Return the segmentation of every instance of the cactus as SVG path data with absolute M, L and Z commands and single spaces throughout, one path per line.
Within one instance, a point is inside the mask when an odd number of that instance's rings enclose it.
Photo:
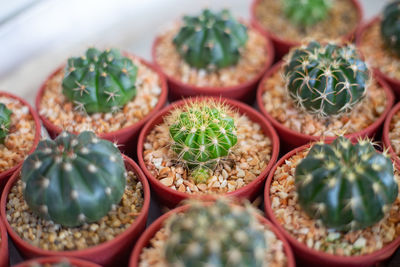
M 306 45 L 296 48 L 291 51 L 284 66 L 284 70 L 286 86 L 290 96 L 298 106 L 307 112 L 322 117 L 328 117 L 351 111 L 364 97 L 370 80 L 370 73 L 365 63 L 361 60 L 353 46 L 349 45 L 341 47 L 333 43 L 322 45 L 316 41 L 312 41 Z
M 381 154 L 376 151 L 372 143 L 368 140 L 360 140 L 355 144 L 343 137 L 339 137 L 330 144 L 314 144 L 307 155 L 297 166 L 295 172 L 295 181 L 299 202 L 303 210 L 311 217 L 322 222 L 327 227 L 342 231 L 361 229 L 371 226 L 381 220 L 390 209 L 391 204 L 397 199 L 398 186 L 394 178 L 393 164 L 389 156 L 385 153 Z
M 111 142 L 97 138 L 93 132 L 83 132 L 78 135 L 63 132 L 54 140 L 44 140 L 40 142 L 37 148 L 24 162 L 21 173 L 21 177 L 24 187 L 23 194 L 26 202 L 32 212 L 41 217 L 68 227 L 78 226 L 84 223 L 96 222 L 108 213 L 121 199 L 124 192 L 126 183 L 124 162 L 121 153 Z
M 225 200 L 220 199 L 209 206 L 200 203 L 193 205 L 183 213 L 176 214 L 168 219 L 166 227 L 170 233 L 165 245 L 164 252 L 165 257 L 170 266 L 265 266 L 265 253 L 267 246 L 263 227 L 258 221 L 255 215 L 255 209 L 248 204 L 246 207 L 232 206 Z
M 94 48 L 89 48 L 86 52 L 86 56 L 81 57 L 69 58 L 65 69 L 65 73 L 62 84 L 64 94 L 68 100 L 74 103 L 75 107 L 78 111 L 84 111 L 88 113 L 94 113 L 99 112 L 104 113 L 117 111 L 123 107 L 129 101 L 136 96 L 136 84 L 137 66 L 133 64 L 132 60 L 121 55 L 117 49 L 106 50 L 102 52 Z
M 386 6 L 383 13 L 383 17 L 381 23 L 381 35 L 384 42 L 387 47 L 395 54 L 400 57 L 400 1 L 398 0 L 390 3 Z
M 0 103 L 0 144 L 4 144 L 5 139 L 9 131 L 10 123 L 11 123 L 10 118 L 10 117 L 12 113 L 3 103 Z
M 235 65 L 238 61 L 240 57 L 240 50 L 246 43 L 248 38 L 246 26 L 240 23 L 233 17 L 229 11 L 225 9 L 217 13 L 214 13 L 206 8 L 200 16 L 185 16 L 183 19 L 183 24 L 178 33 L 173 40 L 178 52 L 189 65 L 195 68 L 213 70 Z
M 179 160 L 192 170 L 192 176 L 196 184 L 206 182 L 209 177 L 209 170 L 213 169 L 221 159 L 227 156 L 233 146 L 237 143 L 236 130 L 233 119 L 227 115 L 228 109 L 224 104 L 209 100 L 210 101 L 194 102 L 187 103 L 183 109 L 178 109 L 173 112 L 167 120 L 172 141 L 172 149 L 177 153 Z
M 303 27 L 311 26 L 327 18 L 329 12 L 332 6 L 332 1 L 330 0 L 283 0 L 283 6 L 286 17 L 290 19 L 292 23 L 296 25 L 300 25 Z

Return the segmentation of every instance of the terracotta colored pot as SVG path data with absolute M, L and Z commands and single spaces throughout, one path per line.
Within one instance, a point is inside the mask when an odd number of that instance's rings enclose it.
M 41 126 L 39 118 L 37 114 L 34 109 L 30 106 L 30 104 L 21 98 L 15 95 L 5 92 L 0 92 L 0 96 L 3 96 L 15 99 L 22 103 L 23 105 L 28 107 L 29 108 L 29 112 L 32 116 L 34 120 L 35 124 L 35 131 L 34 142 L 32 147 L 29 151 L 27 155 L 31 154 L 36 148 L 37 145 L 40 139 L 41 133 Z M 1 194 L 2 190 L 9 179 L 15 171 L 17 169 L 22 165 L 22 161 L 13 167 L 5 171 L 0 173 L 0 192 Z
M 135 156 L 134 154 L 129 152 L 135 151 L 136 148 L 137 138 L 141 129 L 147 120 L 154 116 L 154 114 L 158 111 L 165 105 L 168 91 L 166 79 L 164 77 L 152 64 L 140 58 L 135 56 L 135 58 L 139 59 L 141 63 L 145 65 L 154 71 L 158 73 L 161 85 L 161 93 L 159 97 L 159 100 L 155 107 L 145 116 L 139 121 L 131 125 L 119 130 L 100 134 L 99 137 L 113 142 L 117 141 L 120 146 L 119 147 L 122 152 L 127 154 L 131 156 Z M 54 124 L 44 116 L 40 114 L 40 106 L 41 100 L 45 90 L 47 82 L 51 79 L 63 69 L 65 65 L 62 65 L 53 72 L 46 80 L 41 86 L 36 98 L 35 102 L 36 108 L 45 128 L 46 128 L 52 138 L 54 138 L 62 132 L 62 128 Z M 129 55 L 128 52 L 124 54 Z
M 260 30 L 261 29 L 264 35 L 269 37 L 272 41 L 275 49 L 275 61 L 279 61 L 283 56 L 287 54 L 291 47 L 300 45 L 300 41 L 296 41 L 288 40 L 282 38 L 274 33 L 263 27 L 261 23 L 257 20 L 256 15 L 255 16 L 257 7 L 261 0 L 253 0 L 250 10 L 252 24 L 257 26 Z M 358 0 L 351 0 L 357 12 L 358 16 L 358 21 L 356 26 L 344 36 L 342 38 L 343 41 L 353 41 L 354 38 L 363 18 L 363 11 L 361 6 Z
M 400 159 L 395 152 L 391 144 L 390 137 L 389 139 L 390 124 L 394 116 L 400 109 L 400 102 L 394 106 L 386 118 L 383 129 L 382 139 L 384 144 L 384 147 L 388 149 L 399 169 L 400 167 Z
M 3 222 L 0 221 L 0 235 L 1 239 L 0 244 L 0 266 L 5 267 L 9 266 L 9 262 L 8 243 L 8 239 L 6 227 L 4 226 Z
M 160 72 L 164 74 L 168 81 L 169 93 L 168 97 L 170 101 L 180 100 L 184 98 L 199 96 L 209 96 L 222 97 L 239 100 L 245 102 L 251 103 L 254 99 L 257 85 L 263 75 L 272 64 L 274 59 L 274 49 L 271 41 L 266 37 L 268 54 L 267 59 L 263 67 L 256 76 L 252 79 L 239 85 L 223 87 L 207 86 L 198 86 L 185 83 L 174 77 L 167 74 L 157 62 L 156 49 L 161 39 L 157 36 L 152 46 L 152 56 L 154 64 Z M 262 33 L 260 29 L 256 26 L 250 26 L 255 30 Z
M 74 258 L 59 257 L 55 256 L 53 257 L 46 257 L 38 258 L 23 262 L 14 266 L 15 267 L 31 267 L 36 266 L 33 264 L 39 264 L 43 265 L 46 264 L 56 264 L 62 262 L 67 262 L 74 266 L 79 267 L 100 267 L 100 265 L 90 262 Z
M 174 209 L 168 212 L 160 217 L 147 228 L 136 244 L 132 252 L 129 265 L 131 267 L 135 267 L 139 266 L 139 262 L 141 251 L 142 253 L 143 248 L 148 247 L 150 241 L 158 231 L 162 228 L 164 221 L 172 215 L 178 213 L 186 211 L 190 206 L 186 205 Z M 282 241 L 285 254 L 286 254 L 288 262 L 288 267 L 294 267 L 295 263 L 293 254 L 289 244 L 280 232 L 276 228 L 273 224 L 264 217 L 257 215 L 261 223 L 268 226 L 270 230 L 274 232 L 278 239 Z
M 260 83 L 258 88 L 257 95 L 257 102 L 258 106 L 262 113 L 271 123 L 277 131 L 281 141 L 282 147 L 284 151 L 288 151 L 294 148 L 308 143 L 312 141 L 318 141 L 322 137 L 308 135 L 295 131 L 283 125 L 268 113 L 264 106 L 264 102 L 262 98 L 264 90 L 263 87 L 264 82 L 268 80 L 275 73 L 280 70 L 281 66 L 284 62 L 280 61 L 273 66 L 266 74 Z M 384 81 L 378 76 L 373 76 L 384 90 L 386 95 L 387 100 L 385 110 L 377 120 L 367 127 L 361 131 L 350 134 L 344 135 L 353 140 L 359 137 L 373 137 L 380 129 L 384 121 L 386 116 L 389 112 L 394 102 L 394 96 L 390 88 L 385 81 Z M 335 139 L 335 137 L 327 137 L 326 140 L 331 140 Z
M 163 122 L 164 117 L 177 107 L 181 107 L 188 101 L 203 101 L 212 97 L 200 97 L 195 99 L 178 101 L 165 108 L 158 113 L 146 124 L 139 137 L 137 152 L 139 164 L 151 184 L 152 189 L 162 205 L 172 208 L 185 199 L 193 197 L 207 199 L 213 199 L 212 195 L 198 195 L 179 192 L 164 185 L 155 177 L 150 172 L 147 168 L 143 156 L 143 149 L 146 138 L 153 128 L 157 125 Z M 270 162 L 256 179 L 247 185 L 225 195 L 234 196 L 240 198 L 254 199 L 260 191 L 264 183 L 266 177 L 270 169 L 277 159 L 279 152 L 279 139 L 275 131 L 268 121 L 256 111 L 247 105 L 234 100 L 221 98 L 214 98 L 214 99 L 225 103 L 229 106 L 237 109 L 239 113 L 244 114 L 251 120 L 258 123 L 261 127 L 265 135 L 269 137 L 272 143 L 272 149 Z
M 144 198 L 144 202 L 140 214 L 129 228 L 111 240 L 92 247 L 80 250 L 68 251 L 52 251 L 39 248 L 30 244 L 22 239 L 19 235 L 15 233 L 13 229 L 10 225 L 6 217 L 6 210 L 7 198 L 10 191 L 15 182 L 20 178 L 20 170 L 16 171 L 7 184 L 1 198 L 1 218 L 7 229 L 9 235 L 20 252 L 27 258 L 31 258 L 47 256 L 68 257 L 74 257 L 94 262 L 106 266 L 122 266 L 126 264 L 131 250 L 134 244 L 145 228 L 149 210 L 150 198 L 150 189 L 147 181 L 144 175 L 136 163 L 131 159 L 125 156 L 124 157 L 126 167 L 136 173 L 143 186 Z
M 370 266 L 382 261 L 390 257 L 400 245 L 400 237 L 398 237 L 392 242 L 379 250 L 369 254 L 358 256 L 339 256 L 315 250 L 308 247 L 303 243 L 299 241 L 288 232 L 285 229 L 278 221 L 275 216 L 271 207 L 270 190 L 272 180 L 277 168 L 283 164 L 292 156 L 310 147 L 310 144 L 306 144 L 291 151 L 282 157 L 275 165 L 272 169 L 267 179 L 264 194 L 264 202 L 266 215 L 270 220 L 284 236 L 289 242 L 296 256 L 296 260 L 297 260 L 306 266 L 326 266 L 359 267 Z M 331 139 L 328 143 L 332 141 Z

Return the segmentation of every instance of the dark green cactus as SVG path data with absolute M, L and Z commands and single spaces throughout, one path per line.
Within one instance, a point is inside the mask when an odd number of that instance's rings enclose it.
M 77 136 L 63 131 L 54 141 L 49 139 L 41 141 L 36 149 L 24 162 L 21 173 L 21 178 L 24 184 L 24 198 L 30 209 L 39 216 L 48 219 L 65 226 L 71 227 L 80 225 L 84 223 L 96 222 L 107 214 L 121 199 L 125 189 L 126 182 L 124 161 L 120 152 L 111 142 L 97 138 L 93 132 L 83 132 Z
M 12 113 L 3 103 L 0 103 L 0 144 L 3 144 L 6 137 L 9 131 L 10 123 L 11 123 L 10 118 L 10 117 Z
M 331 144 L 314 144 L 307 155 L 295 169 L 295 181 L 297 189 L 299 202 L 303 210 L 311 217 L 317 220 L 321 220 L 327 227 L 342 231 L 361 229 L 373 225 L 382 219 L 389 210 L 391 205 L 397 197 L 398 191 L 398 186 L 394 178 L 393 164 L 389 156 L 385 153 L 381 154 L 375 150 L 373 144 L 368 140 L 361 140 L 354 145 L 347 138 L 339 137 Z
M 86 52 L 86 56 L 73 58 L 69 58 L 65 70 L 64 78 L 62 83 L 63 93 L 75 106 L 77 110 L 89 113 L 94 113 L 99 112 L 103 113 L 117 111 L 120 109 L 136 95 L 136 83 L 137 68 L 129 58 L 122 56 L 118 50 L 114 49 L 106 50 L 102 52 L 94 48 L 89 48 Z
M 290 19 L 293 24 L 298 25 L 298 24 L 304 27 L 311 26 L 327 18 L 329 12 L 332 6 L 332 0 L 283 0 L 284 12 L 286 16 Z
M 227 156 L 233 146 L 237 143 L 236 130 L 233 119 L 227 115 L 227 108 L 223 104 L 212 101 L 205 101 L 203 102 L 196 102 L 188 103 L 183 110 L 175 111 L 171 116 L 169 125 L 170 134 L 173 141 L 172 148 L 178 154 L 178 158 L 188 167 L 192 170 L 192 176 L 196 183 L 201 183 L 206 181 L 209 177 L 209 170 L 215 167 L 219 160 Z
M 185 16 L 183 19 L 183 24 L 173 41 L 179 53 L 190 66 L 195 68 L 213 70 L 230 66 L 235 65 L 238 61 L 240 57 L 240 50 L 246 43 L 248 38 L 246 26 L 240 23 L 234 18 L 228 10 L 223 10 L 217 13 L 205 9 L 200 16 Z
M 398 56 L 400 56 L 400 1 L 398 0 L 390 3 L 385 7 L 381 23 L 381 35 L 384 42 L 387 47 Z
M 326 117 L 351 111 L 364 97 L 370 80 L 370 73 L 364 61 L 361 60 L 354 46 L 350 45 L 341 47 L 335 44 L 330 43 L 326 45 L 322 45 L 316 41 L 312 41 L 305 46 L 294 48 L 290 53 L 284 66 L 284 70 L 286 82 L 286 87 L 290 96 L 299 107 L 310 113 L 322 117 Z
M 169 218 L 166 227 L 170 231 L 170 235 L 165 244 L 165 257 L 170 266 L 191 266 L 195 267 L 202 266 L 265 266 L 265 253 L 267 246 L 265 238 L 265 230 L 255 216 L 255 210 L 248 204 L 245 208 L 237 206 L 230 206 L 228 201 L 219 200 L 211 206 L 206 206 L 201 203 L 191 206 L 185 213 L 176 214 Z

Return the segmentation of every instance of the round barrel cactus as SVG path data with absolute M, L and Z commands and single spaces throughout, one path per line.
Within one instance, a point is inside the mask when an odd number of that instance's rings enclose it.
M 398 0 L 390 3 L 385 7 L 381 23 L 381 35 L 384 42 L 387 47 L 398 56 L 400 56 L 400 1 Z
M 230 206 L 229 202 L 220 200 L 210 206 L 206 206 L 202 203 L 198 203 L 190 207 L 187 211 L 175 215 L 168 219 L 166 228 L 170 231 L 170 235 L 165 244 L 165 257 L 170 266 L 265 266 L 265 253 L 267 246 L 263 226 L 256 220 L 254 208 L 251 208 L 249 203 L 246 207 L 234 206 Z
M 85 223 L 96 222 L 107 214 L 113 206 L 119 203 L 125 190 L 126 178 L 124 161 L 120 152 L 112 142 L 100 139 L 92 132 L 83 132 L 78 135 L 63 132 L 54 140 L 44 140 L 40 142 L 37 148 L 24 162 L 21 173 L 21 177 L 24 187 L 23 196 L 29 207 L 36 215 L 62 225 L 72 227 Z
M 322 117 L 332 116 L 351 111 L 364 97 L 370 80 L 370 72 L 367 67 L 365 62 L 361 60 L 353 45 L 349 45 L 341 47 L 332 43 L 326 45 L 322 45 L 316 41 L 312 41 L 306 45 L 296 48 L 291 51 L 284 66 L 284 71 L 286 83 L 286 87 L 290 96 L 298 106 L 309 113 Z
M 303 210 L 311 217 L 322 222 L 327 227 L 342 231 L 361 229 L 373 225 L 382 219 L 398 196 L 398 185 L 394 178 L 393 164 L 389 156 L 385 153 L 381 154 L 375 150 L 373 144 L 368 140 L 361 140 L 355 144 L 343 137 L 339 137 L 331 144 L 314 144 L 307 155 L 297 166 L 295 172 L 295 181 L 299 202 Z
M 12 113 L 3 103 L 0 103 L 0 144 L 3 144 L 6 137 L 9 131 L 10 124 L 11 122 L 10 117 Z
M 117 111 L 123 107 L 129 101 L 136 96 L 136 86 L 137 66 L 133 64 L 132 60 L 121 55 L 119 51 L 115 49 L 108 49 L 102 52 L 94 48 L 89 48 L 86 52 L 86 56 L 69 58 L 65 70 L 63 81 L 62 80 L 63 93 L 69 101 L 73 102 L 77 110 L 89 113 L 94 113 L 99 112 L 104 113 Z
M 220 103 L 212 101 L 206 101 L 202 102 L 195 102 L 189 103 L 182 109 L 177 109 L 169 118 L 169 127 L 170 135 L 173 141 L 172 148 L 178 155 L 179 160 L 192 170 L 192 176 L 196 183 L 201 183 L 206 181 L 209 177 L 209 171 L 215 167 L 220 159 L 227 156 L 231 149 L 237 142 L 236 130 L 233 119 L 227 115 L 227 107 Z
M 304 27 L 311 26 L 322 20 L 326 19 L 330 10 L 332 6 L 332 0 L 283 0 L 284 12 L 285 14 L 293 24 L 300 25 Z
M 173 40 L 178 52 L 182 57 L 190 66 L 195 68 L 213 70 L 230 66 L 235 65 L 238 61 L 240 57 L 240 50 L 246 43 L 248 38 L 246 26 L 240 23 L 233 17 L 229 11 L 225 9 L 217 13 L 206 9 L 198 16 L 184 16 L 183 20 L 183 24 L 178 33 Z

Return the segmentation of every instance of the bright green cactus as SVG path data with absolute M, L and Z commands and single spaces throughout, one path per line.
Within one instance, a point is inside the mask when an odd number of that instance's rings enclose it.
M 230 205 L 226 200 L 218 200 L 209 207 L 202 203 L 196 203 L 196 205 L 191 205 L 187 211 L 174 215 L 168 219 L 166 227 L 170 233 L 169 237 L 166 242 L 164 254 L 167 261 L 171 266 L 260 266 L 265 266 L 266 261 L 265 256 L 267 245 L 264 228 L 258 221 L 255 215 L 255 210 L 249 204 L 245 207 L 235 206 Z
M 381 23 L 381 35 L 383 40 L 388 48 L 398 56 L 400 56 L 400 1 L 398 0 L 390 3 L 386 6 L 383 13 L 383 17 Z
M 63 131 L 54 141 L 49 139 L 40 142 L 37 148 L 24 162 L 21 173 L 21 177 L 24 187 L 23 195 L 26 202 L 32 211 L 39 216 L 65 226 L 72 227 L 85 223 L 96 222 L 107 214 L 121 199 L 125 189 L 126 182 L 124 161 L 118 148 L 111 142 L 97 138 L 93 132 L 83 132 L 77 136 Z
M 179 53 L 190 66 L 195 68 L 213 70 L 230 66 L 235 65 L 238 61 L 240 57 L 240 50 L 246 43 L 248 38 L 246 25 L 245 26 L 232 17 L 231 13 L 226 9 L 216 13 L 205 8 L 200 16 L 185 16 L 183 19 L 183 24 L 173 41 Z
M 205 101 L 201 102 L 190 102 L 182 109 L 178 109 L 173 112 L 168 120 L 170 134 L 173 141 L 172 148 L 178 155 L 179 160 L 183 162 L 188 168 L 192 170 L 192 177 L 196 183 L 205 183 L 210 176 L 209 170 L 213 169 L 221 159 L 225 157 L 229 154 L 230 150 L 237 142 L 236 130 L 233 119 L 227 115 L 228 110 L 226 106 L 220 103 L 213 101 Z
M 305 46 L 294 48 L 290 53 L 284 66 L 286 86 L 290 96 L 298 106 L 309 113 L 322 117 L 326 117 L 351 111 L 364 97 L 370 80 L 370 72 L 367 67 L 365 62 L 361 60 L 354 47 L 351 45 L 341 47 L 332 43 L 326 45 L 322 45 L 316 41 L 312 41 Z
M 355 144 L 343 137 L 339 137 L 331 144 L 314 144 L 307 155 L 295 169 L 295 180 L 299 202 L 303 210 L 311 217 L 322 222 L 327 227 L 342 231 L 361 229 L 371 226 L 380 221 L 389 210 L 391 205 L 397 197 L 398 191 L 398 186 L 394 178 L 393 164 L 389 156 L 385 153 L 381 154 L 375 150 L 373 144 L 368 140 L 361 140 Z
M 10 118 L 10 117 L 12 113 L 3 103 L 0 103 L 0 144 L 3 144 L 6 137 L 9 131 L 10 123 L 11 123 Z
M 118 50 L 114 49 L 109 49 L 102 52 L 94 48 L 89 48 L 86 52 L 86 56 L 73 58 L 69 58 L 65 70 L 64 78 L 62 83 L 63 93 L 75 106 L 78 111 L 84 111 L 88 113 L 94 113 L 99 112 L 104 113 L 117 111 L 123 107 L 129 101 L 136 96 L 136 83 L 137 68 L 129 58 L 122 56 Z
M 304 27 L 311 26 L 327 18 L 329 12 L 332 6 L 332 0 L 283 0 L 284 12 L 286 16 L 290 19 L 292 23 L 297 25 L 299 24 Z

